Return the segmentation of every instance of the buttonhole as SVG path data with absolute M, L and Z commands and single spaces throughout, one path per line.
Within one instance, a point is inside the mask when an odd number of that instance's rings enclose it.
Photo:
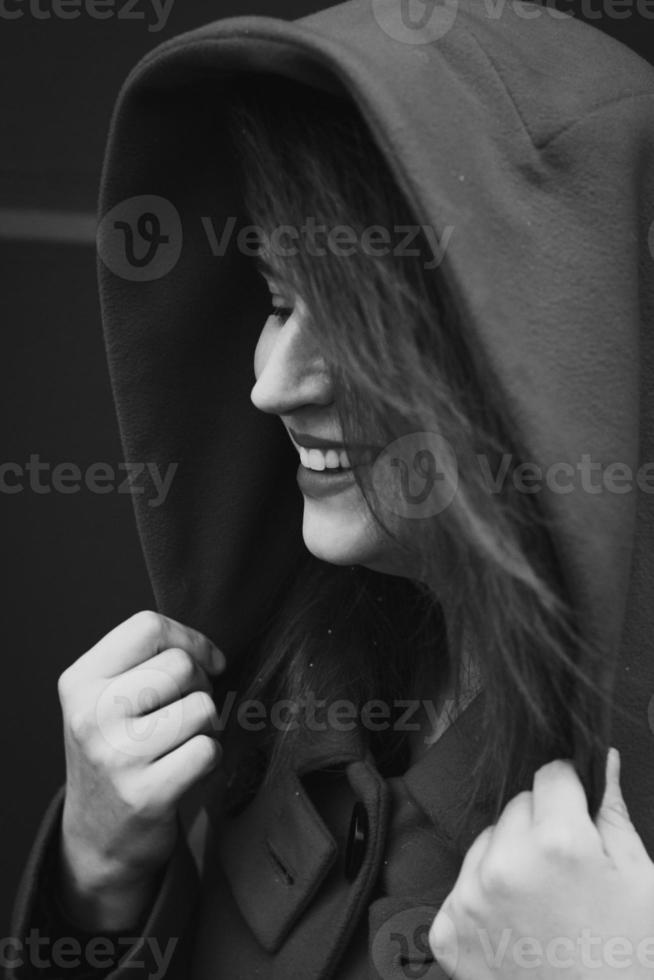
M 269 838 L 267 838 L 265 843 L 271 860 L 283 878 L 285 883 L 290 886 L 294 884 L 295 878 L 292 872 L 287 867 L 275 849 Z

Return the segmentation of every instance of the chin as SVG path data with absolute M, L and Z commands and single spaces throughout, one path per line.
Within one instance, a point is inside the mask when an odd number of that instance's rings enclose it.
M 380 530 L 369 515 L 360 508 L 352 509 L 332 506 L 335 501 L 305 499 L 302 533 L 306 548 L 316 557 L 331 564 L 342 565 L 360 564 L 372 567 L 372 563 L 383 562 L 384 549 L 380 534 Z

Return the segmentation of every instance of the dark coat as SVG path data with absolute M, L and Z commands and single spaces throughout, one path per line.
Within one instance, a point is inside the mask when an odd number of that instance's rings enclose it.
M 401 777 L 382 778 L 356 732 L 333 732 L 296 757 L 294 768 L 270 784 L 262 786 L 237 817 L 225 816 L 225 786 L 220 781 L 198 809 L 192 802 L 181 815 L 179 840 L 147 919 L 137 934 L 144 939 L 130 951 L 120 934 L 109 934 L 114 949 L 125 955 L 121 965 L 109 974 L 112 980 L 160 976 L 162 957 L 167 964 L 166 980 L 206 980 L 224 977 L 234 980 L 337 977 L 341 980 L 403 980 L 407 977 L 444 977 L 428 950 L 427 933 L 438 908 L 453 885 L 470 838 L 459 838 L 457 800 L 479 749 L 483 693 L 471 702 L 426 754 Z M 47 855 L 56 850 L 63 798 L 61 790 L 52 802 L 40 828 L 17 902 L 13 935 L 26 937 L 30 928 L 41 928 L 41 935 L 54 935 L 39 918 L 39 893 L 48 887 L 43 878 Z M 36 976 L 23 950 L 24 969 L 9 973 L 13 977 Z M 42 958 L 53 957 L 50 945 L 42 950 Z M 92 938 L 78 934 L 82 948 Z M 486 823 L 480 812 L 477 831 Z

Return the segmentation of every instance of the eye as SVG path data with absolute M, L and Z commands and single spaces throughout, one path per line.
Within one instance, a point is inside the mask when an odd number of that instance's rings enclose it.
M 269 315 L 284 322 L 293 314 L 293 307 L 280 305 L 272 305 Z

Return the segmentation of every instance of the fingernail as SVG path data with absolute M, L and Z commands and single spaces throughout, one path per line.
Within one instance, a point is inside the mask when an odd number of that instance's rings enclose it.
M 217 671 L 221 671 L 225 669 L 226 665 L 226 659 L 224 653 L 218 648 L 214 646 L 212 652 L 212 664 L 213 668 Z

